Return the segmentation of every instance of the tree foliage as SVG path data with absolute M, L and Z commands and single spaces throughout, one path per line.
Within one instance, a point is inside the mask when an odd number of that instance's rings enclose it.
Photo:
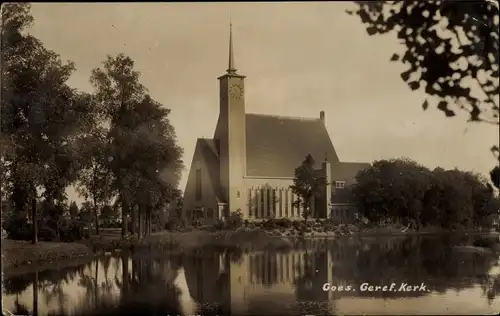
M 362 215 L 374 222 L 387 221 L 398 222 L 411 225 L 415 228 L 428 225 L 437 225 L 447 228 L 474 227 L 488 225 L 490 215 L 499 213 L 492 203 L 494 199 L 493 190 L 487 183 L 486 179 L 477 174 L 456 170 L 446 170 L 438 168 L 432 171 L 408 159 L 377 160 L 371 167 L 359 172 L 356 177 L 357 182 L 352 188 L 354 199 Z
M 44 188 L 44 198 L 54 200 L 64 200 L 64 189 L 73 179 L 78 169 L 74 146 L 72 141 L 82 127 L 81 122 L 87 111 L 86 105 L 75 91 L 65 83 L 75 68 L 71 62 L 64 63 L 56 53 L 45 48 L 39 40 L 31 35 L 25 34 L 24 30 L 32 23 L 33 19 L 29 12 L 30 4 L 10 4 L 3 6 L 2 50 L 2 86 L 1 121 L 2 161 L 11 184 L 12 202 L 17 212 L 24 212 L 30 207 L 33 219 L 37 218 L 36 202 L 39 188 Z M 33 220 L 33 243 L 37 241 L 36 227 L 37 221 Z
M 400 41 L 405 47 L 405 51 L 401 56 L 396 53 L 389 60 L 402 63 L 407 66 L 401 77 L 412 90 L 424 89 L 425 93 L 437 100 L 437 107 L 448 117 L 454 117 L 457 111 L 466 111 L 471 122 L 483 122 L 499 125 L 499 33 L 498 2 L 484 0 L 470 1 L 437 0 L 429 1 L 407 0 L 397 1 L 355 1 L 356 9 L 347 13 L 359 16 L 369 35 L 377 35 L 395 33 Z M 492 171 L 491 178 L 496 187 L 500 189 L 499 172 L 497 168 Z M 499 160 L 498 146 L 494 145 L 491 149 Z M 430 101 L 424 100 L 422 106 L 425 111 L 429 107 Z
M 182 167 L 182 150 L 177 144 L 175 131 L 169 121 L 170 111 L 151 98 L 139 81 L 139 72 L 135 71 L 132 59 L 121 54 L 105 59 L 102 68 L 92 70 L 91 82 L 95 90 L 93 94 L 83 93 L 70 87 L 66 82 L 76 68 L 72 62 L 63 62 L 56 53 L 46 48 L 40 40 L 25 32 L 34 21 L 28 4 L 8 4 L 2 6 L 2 60 L 0 157 L 2 200 L 27 227 L 26 214 L 30 209 L 34 220 L 31 229 L 33 233 L 33 242 L 37 242 L 37 225 L 40 220 L 44 226 L 47 220 L 57 223 L 68 210 L 73 218 L 78 210 L 73 203 L 68 207 L 66 191 L 70 185 L 76 185 L 78 193 L 86 199 L 78 215 L 87 220 L 94 220 L 98 230 L 100 210 L 110 213 L 109 204 L 120 204 L 123 218 L 123 234 L 127 233 L 127 217 L 131 209 L 139 209 L 139 213 L 148 221 L 174 198 Z
M 109 139 L 107 167 L 112 173 L 114 180 L 113 187 L 117 190 L 122 207 L 123 235 L 127 234 L 127 220 L 126 216 L 134 211 L 134 205 L 139 208 L 139 219 L 143 213 L 149 220 L 153 213 L 171 200 L 180 178 L 182 149 L 176 143 L 175 131 L 168 119 L 169 110 L 164 108 L 147 94 L 146 88 L 139 82 L 140 73 L 134 70 L 134 62 L 128 57 L 120 54 L 115 57 L 108 56 L 103 65 L 103 69 L 98 68 L 93 70 L 91 80 L 96 91 L 95 98 L 104 117 L 109 120 L 109 130 L 106 137 Z

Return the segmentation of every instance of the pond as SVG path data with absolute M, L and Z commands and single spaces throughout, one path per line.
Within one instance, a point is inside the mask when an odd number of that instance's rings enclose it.
M 315 315 L 358 314 L 402 315 L 407 314 L 492 314 L 500 310 L 500 272 L 498 256 L 453 251 L 451 246 L 461 244 L 467 236 L 414 237 L 347 238 L 330 241 L 307 241 L 288 252 L 266 251 L 232 251 L 220 249 L 207 249 L 176 256 L 158 253 L 148 253 L 103 257 L 81 265 L 59 270 L 43 271 L 4 279 L 3 307 L 15 314 L 66 315 L 136 314 L 151 315 L 284 315 L 311 314 Z M 408 292 L 406 285 L 416 286 Z

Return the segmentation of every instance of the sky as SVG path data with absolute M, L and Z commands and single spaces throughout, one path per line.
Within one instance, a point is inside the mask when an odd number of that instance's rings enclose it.
M 217 77 L 225 73 L 228 63 L 229 20 L 233 25 L 235 64 L 240 74 L 246 75 L 245 96 L 247 113 L 255 113 L 319 118 L 319 111 L 325 111 L 327 129 L 341 161 L 366 162 L 387 158 L 408 157 L 428 167 L 458 168 L 487 174 L 496 162 L 489 148 L 499 142 L 498 126 L 466 122 L 468 117 L 464 114 L 450 119 L 433 107 L 423 112 L 421 105 L 426 96 L 423 92 L 412 92 L 399 76 L 405 66 L 388 61 L 392 55 L 404 51 L 394 35 L 368 36 L 358 17 L 344 13 L 352 4 L 347 2 L 240 3 L 34 3 L 31 10 L 36 22 L 29 32 L 43 41 L 46 47 L 60 54 L 61 59 L 75 61 L 77 70 L 69 80 L 69 85 L 84 91 L 92 91 L 89 81 L 91 70 L 100 66 L 107 55 L 126 54 L 134 60 L 136 69 L 141 72 L 140 80 L 148 89 L 153 98 L 171 110 L 170 120 L 176 131 L 179 143 L 184 149 L 185 171 L 179 188 L 184 189 L 197 137 L 213 137 L 219 106 Z M 72 192 L 69 199 L 77 199 Z

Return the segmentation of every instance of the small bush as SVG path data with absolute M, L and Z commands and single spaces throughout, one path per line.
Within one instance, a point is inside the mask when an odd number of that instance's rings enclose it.
M 8 217 L 6 221 L 3 223 L 3 227 L 7 233 L 9 239 L 18 240 L 27 240 L 31 239 L 31 226 L 28 222 L 25 216 L 22 216 L 18 214 L 13 214 Z
M 65 242 L 72 242 L 84 239 L 89 237 L 87 233 L 85 232 L 89 233 L 90 232 L 85 230 L 85 226 L 86 226 L 84 222 L 76 220 L 72 220 L 66 225 L 61 227 L 60 230 L 60 239 Z
M 226 227 L 229 229 L 235 229 L 239 228 L 243 226 L 242 212 L 238 209 L 237 211 L 233 212 L 232 211 L 226 222 Z
M 484 238 L 480 238 L 474 241 L 473 244 L 474 246 L 479 247 L 489 248 L 494 246 L 498 244 L 498 240 L 494 238 L 490 238 L 486 237 Z
M 180 230 L 183 226 L 185 226 L 180 219 L 175 218 L 168 220 L 164 227 L 166 229 L 164 230 L 172 231 L 176 231 Z
M 46 225 L 41 227 L 38 230 L 38 240 L 43 241 L 54 241 L 58 239 L 57 235 L 57 231 Z

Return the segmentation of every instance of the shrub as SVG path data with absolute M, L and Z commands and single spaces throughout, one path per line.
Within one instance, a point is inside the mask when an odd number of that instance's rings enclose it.
M 3 224 L 3 227 L 7 233 L 9 239 L 18 240 L 29 240 L 31 237 L 31 228 L 27 221 L 26 217 L 18 214 L 11 214 L 6 220 Z
M 242 213 L 240 209 L 239 209 L 234 212 L 231 212 L 231 213 L 226 221 L 226 227 L 229 229 L 236 229 L 242 227 L 243 225 Z
M 84 222 L 76 220 L 71 220 L 65 225 L 60 228 L 60 239 L 65 242 L 73 242 L 75 241 L 90 237 L 86 234 L 86 232 L 88 233 L 89 231 L 84 229 L 86 225 Z
M 284 218 L 280 218 L 282 219 L 276 219 L 270 220 L 274 222 L 275 226 L 279 227 L 280 228 L 291 228 L 292 226 L 292 221 L 288 219 Z
M 198 219 L 193 219 L 191 223 L 193 227 L 194 227 L 198 228 L 203 226 L 204 224 L 204 223 L 203 219 L 197 218 Z
M 53 229 L 49 226 L 48 225 L 44 225 L 38 229 L 38 234 L 37 232 L 38 238 L 38 240 L 43 241 L 54 241 L 58 239 L 57 235 L 57 231 Z M 31 232 L 32 227 L 30 225 L 30 234 Z
M 181 229 L 181 228 L 185 226 L 181 219 L 176 218 L 172 218 L 166 222 L 164 227 L 166 230 L 173 231 L 177 231 Z
M 482 247 L 489 248 L 494 246 L 498 244 L 498 239 L 490 237 L 485 237 L 477 239 L 473 243 L 473 245 L 477 247 Z

